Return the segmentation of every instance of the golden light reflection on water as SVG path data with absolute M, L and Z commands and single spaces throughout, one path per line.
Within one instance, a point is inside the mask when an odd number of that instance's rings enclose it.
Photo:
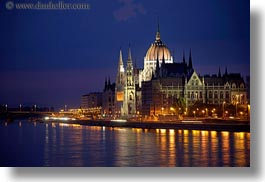
M 225 131 L 221 132 L 222 142 L 222 151 L 223 155 L 222 160 L 225 166 L 229 166 L 230 160 L 230 146 L 229 137 L 230 133 L 228 132 L 223 132 Z
M 52 127 L 55 128 L 56 128 L 56 123 L 52 123 Z M 62 126 L 61 124 L 60 126 Z
M 132 128 L 132 132 L 133 131 L 137 133 L 141 133 L 142 131 L 142 129 L 140 128 Z
M 209 131 L 201 131 L 201 135 L 204 137 L 208 137 L 209 133 Z
M 250 145 L 250 133 L 242 132 L 236 133 L 224 131 L 220 132 L 212 131 L 190 130 L 166 130 L 166 131 L 159 129 L 155 130 L 159 137 L 157 140 L 157 144 L 161 153 L 160 157 L 163 162 L 168 162 L 168 166 L 176 166 L 180 161 L 185 166 L 249 166 L 250 164 L 249 153 Z M 182 158 L 178 156 L 177 151 L 183 152 Z M 231 138 L 231 134 L 233 134 L 235 138 Z M 231 143 L 235 142 L 235 145 L 231 145 Z M 245 156 L 247 152 L 248 156 Z
M 210 131 L 210 133 L 212 137 L 216 137 L 217 132 L 215 131 Z
M 250 133 L 242 132 L 220 132 L 212 131 L 190 130 L 159 129 L 151 130 L 139 128 L 117 128 L 94 126 L 86 126 L 67 124 L 61 124 L 55 123 L 50 125 L 46 124 L 45 143 L 45 158 L 49 158 L 48 154 L 51 152 L 54 154 L 65 152 L 65 146 L 70 146 L 73 153 L 70 152 L 65 154 L 70 156 L 75 162 L 75 166 L 82 166 L 85 162 L 81 153 L 88 147 L 84 144 L 84 140 L 92 142 L 94 145 L 103 144 L 100 148 L 102 151 L 106 150 L 106 154 L 103 152 L 104 155 L 114 155 L 113 161 L 116 166 L 138 166 L 142 163 L 150 164 L 154 163 L 159 166 L 250 166 L 249 152 L 250 148 Z M 115 154 L 108 154 L 107 146 L 109 142 L 115 142 Z M 90 157 L 94 158 L 101 157 L 95 153 L 89 153 Z M 66 131 L 71 131 L 71 135 L 68 135 Z
M 246 150 L 247 152 L 250 148 L 250 144 L 249 140 L 246 140 L 244 139 L 247 138 L 249 139 L 250 133 L 240 132 L 235 132 L 234 135 L 234 144 L 235 150 L 238 154 L 235 158 L 235 163 L 239 165 L 237 166 L 245 166 L 247 162 L 246 160 L 242 160 L 242 159 L 246 159 Z
M 184 136 L 187 136 L 189 134 L 189 130 L 183 130 L 184 134 Z
M 171 130 L 173 129 L 169 130 L 169 166 L 173 166 L 172 167 L 176 166 L 176 143 L 175 134 L 175 130 Z
M 183 163 L 187 165 L 189 165 L 189 151 L 190 153 L 189 148 L 189 144 L 192 143 L 192 138 L 189 138 L 189 134 L 190 130 L 183 130 L 183 135 L 180 137 L 183 137 L 183 142 L 182 140 L 183 144 L 182 142 L 183 146 L 183 156 L 184 154 L 183 159 Z
M 169 132 L 169 134 L 175 136 L 175 130 L 174 129 L 170 129 Z

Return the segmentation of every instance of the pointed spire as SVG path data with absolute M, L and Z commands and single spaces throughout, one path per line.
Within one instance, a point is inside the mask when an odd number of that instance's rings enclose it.
M 105 76 L 105 81 L 104 92 L 107 88 L 107 78 Z
M 124 65 L 123 64 L 122 51 L 120 46 L 120 53 L 119 58 L 118 69 L 118 73 L 117 71 L 118 75 L 120 72 L 124 72 Z
M 189 65 L 188 65 L 191 70 L 193 68 L 192 61 L 192 55 L 191 50 L 190 48 L 189 61 Z
M 160 32 L 159 19 L 159 15 L 158 18 L 158 32 Z
M 110 86 L 111 85 L 110 80 L 110 75 L 108 78 L 108 86 Z
M 120 50 L 119 61 L 119 65 L 123 65 L 122 52 L 121 48 L 120 46 Z
M 219 79 L 221 76 L 220 66 L 219 68 L 218 75 Z
M 132 63 L 132 58 L 131 53 L 130 44 L 129 44 L 128 57 L 128 64 L 129 62 Z
M 156 36 L 156 41 L 160 41 L 160 31 L 159 20 L 159 16 L 158 18 L 158 24 Z
M 186 64 L 185 55 L 185 51 L 183 49 L 183 63 Z

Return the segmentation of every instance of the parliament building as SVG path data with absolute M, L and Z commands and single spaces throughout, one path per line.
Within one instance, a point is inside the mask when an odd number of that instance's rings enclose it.
M 128 58 L 124 61 L 121 49 L 120 50 L 117 69 L 116 79 L 115 83 L 105 82 L 105 87 L 103 93 L 103 113 L 118 118 L 120 117 L 127 118 L 139 116 L 148 116 L 166 114 L 170 114 L 182 109 L 183 113 L 188 114 L 189 108 L 196 104 L 202 104 L 221 105 L 225 104 L 242 105 L 246 105 L 249 101 L 247 100 L 248 96 L 246 84 L 240 73 L 228 73 L 227 67 L 222 75 L 220 68 L 217 74 L 213 75 L 203 75 L 198 74 L 193 66 L 192 53 L 190 49 L 187 61 L 183 51 L 183 59 L 178 62 L 174 60 L 169 49 L 161 40 L 159 26 L 155 37 L 155 41 L 148 49 L 144 58 L 144 69 L 138 68 L 133 63 L 133 59 L 130 46 L 128 50 Z

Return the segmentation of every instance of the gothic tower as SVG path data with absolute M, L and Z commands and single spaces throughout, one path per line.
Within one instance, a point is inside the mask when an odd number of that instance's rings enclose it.
M 134 114 L 135 116 L 136 108 L 135 89 L 135 82 L 134 77 L 133 64 L 132 60 L 130 46 L 129 48 L 128 57 L 126 69 L 125 83 L 124 92 L 123 110 L 122 113 L 124 117 L 132 117 Z
M 122 54 L 122 50 L 120 48 L 120 51 L 118 67 L 116 78 L 115 95 L 115 113 L 117 117 L 120 117 L 122 111 L 122 107 L 124 96 L 125 77 L 125 72 L 123 62 Z

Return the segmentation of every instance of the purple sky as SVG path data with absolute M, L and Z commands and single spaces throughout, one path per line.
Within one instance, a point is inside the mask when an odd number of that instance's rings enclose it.
M 143 67 L 143 59 L 150 44 L 154 42 L 157 25 L 157 18 L 159 14 L 161 38 L 170 50 L 174 50 L 175 61 L 181 61 L 183 49 L 187 58 L 190 47 L 192 50 L 193 64 L 199 75 L 217 73 L 220 66 L 222 73 L 227 65 L 229 72 L 240 72 L 244 77 L 249 74 L 250 59 L 249 44 L 249 20 L 250 16 L 249 1 L 233 0 L 152 0 L 141 1 L 137 0 L 115 0 L 111 1 L 91 0 L 81 0 L 77 2 L 88 2 L 91 6 L 91 10 L 70 10 L 66 11 L 58 10 L 5 10 L 5 2 L 0 2 L 1 41 L 0 50 L 0 76 L 1 80 L 0 99 L 0 104 L 6 104 L 15 107 L 21 104 L 36 104 L 40 106 L 52 106 L 59 108 L 66 104 L 70 107 L 76 107 L 80 105 L 81 95 L 94 91 L 102 91 L 105 77 L 110 76 L 112 81 L 114 81 L 118 60 L 120 45 L 123 51 L 124 61 L 127 57 L 128 44 L 131 43 L 132 57 L 139 67 Z

